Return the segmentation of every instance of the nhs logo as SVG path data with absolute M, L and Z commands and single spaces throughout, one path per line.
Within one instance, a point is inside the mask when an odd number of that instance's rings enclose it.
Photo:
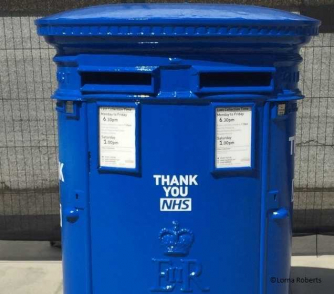
M 164 198 L 166 199 L 162 198 L 160 200 L 160 211 L 191 211 L 192 209 L 192 199 L 190 198 L 177 199 L 173 199 L 169 198 L 170 199 Z
M 192 211 L 192 200 L 189 196 L 189 186 L 198 186 L 197 175 L 154 175 L 155 183 L 157 186 L 161 186 L 163 190 L 164 196 L 160 198 L 160 211 Z

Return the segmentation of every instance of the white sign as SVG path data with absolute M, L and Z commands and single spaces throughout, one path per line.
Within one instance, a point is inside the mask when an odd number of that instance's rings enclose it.
M 290 138 L 289 136 L 290 148 L 290 155 L 294 155 L 295 154 L 296 146 L 295 136 L 291 136 Z
M 99 107 L 99 135 L 100 157 L 100 166 L 103 167 L 126 168 L 136 168 L 136 136 L 135 132 L 136 126 L 136 112 L 135 108 L 127 107 Z
M 164 192 L 163 197 L 160 198 L 160 211 L 192 211 L 192 198 L 189 197 L 189 186 L 198 186 L 197 179 L 198 175 L 152 175 L 155 180 L 155 184 L 162 187 Z
M 65 182 L 64 175 L 63 173 L 64 163 L 62 163 L 59 161 L 58 170 L 59 172 L 58 176 L 59 174 L 59 181 Z
M 226 168 L 251 167 L 251 156 L 252 120 L 252 107 L 222 107 L 220 108 L 216 108 L 216 127 L 215 158 L 215 168 Z

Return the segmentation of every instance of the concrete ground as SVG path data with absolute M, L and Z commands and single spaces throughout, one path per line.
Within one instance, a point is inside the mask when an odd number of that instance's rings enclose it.
M 61 254 L 61 250 L 50 246 L 48 242 L 36 242 L 0 241 L 0 294 L 63 294 L 62 281 Z M 313 255 L 321 248 L 322 252 L 329 254 L 334 252 L 334 237 L 330 237 L 324 238 L 319 244 L 319 240 L 314 240 L 314 236 L 294 238 L 292 265 L 291 284 L 291 294 L 332 294 L 334 287 L 334 255 Z M 313 283 L 309 282 L 313 279 Z M 308 282 L 304 279 L 307 278 Z
M 292 266 L 291 279 L 293 279 L 294 283 L 291 283 L 291 294 L 332 294 L 334 291 L 334 256 L 323 255 L 318 257 L 314 256 L 293 256 L 292 261 Z
M 61 262 L 59 261 L 0 261 L 0 283 L 1 293 L 6 294 L 63 294 Z

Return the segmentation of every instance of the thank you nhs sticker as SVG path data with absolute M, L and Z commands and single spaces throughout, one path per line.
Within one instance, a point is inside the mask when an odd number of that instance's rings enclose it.
M 189 187 L 198 185 L 197 179 L 198 175 L 152 175 L 155 180 L 155 185 L 162 187 L 162 195 L 160 199 L 160 211 L 192 211 L 192 198 L 189 197 Z

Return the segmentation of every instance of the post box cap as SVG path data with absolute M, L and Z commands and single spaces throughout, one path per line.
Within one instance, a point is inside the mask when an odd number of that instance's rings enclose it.
M 279 10 L 255 6 L 212 4 L 193 4 L 186 3 L 182 4 L 115 4 L 96 6 L 63 12 L 36 20 L 39 34 L 45 36 L 103 36 L 180 37 L 225 37 L 223 36 L 280 37 L 313 36 L 318 34 L 318 29 L 320 25 L 320 21 L 293 13 Z

